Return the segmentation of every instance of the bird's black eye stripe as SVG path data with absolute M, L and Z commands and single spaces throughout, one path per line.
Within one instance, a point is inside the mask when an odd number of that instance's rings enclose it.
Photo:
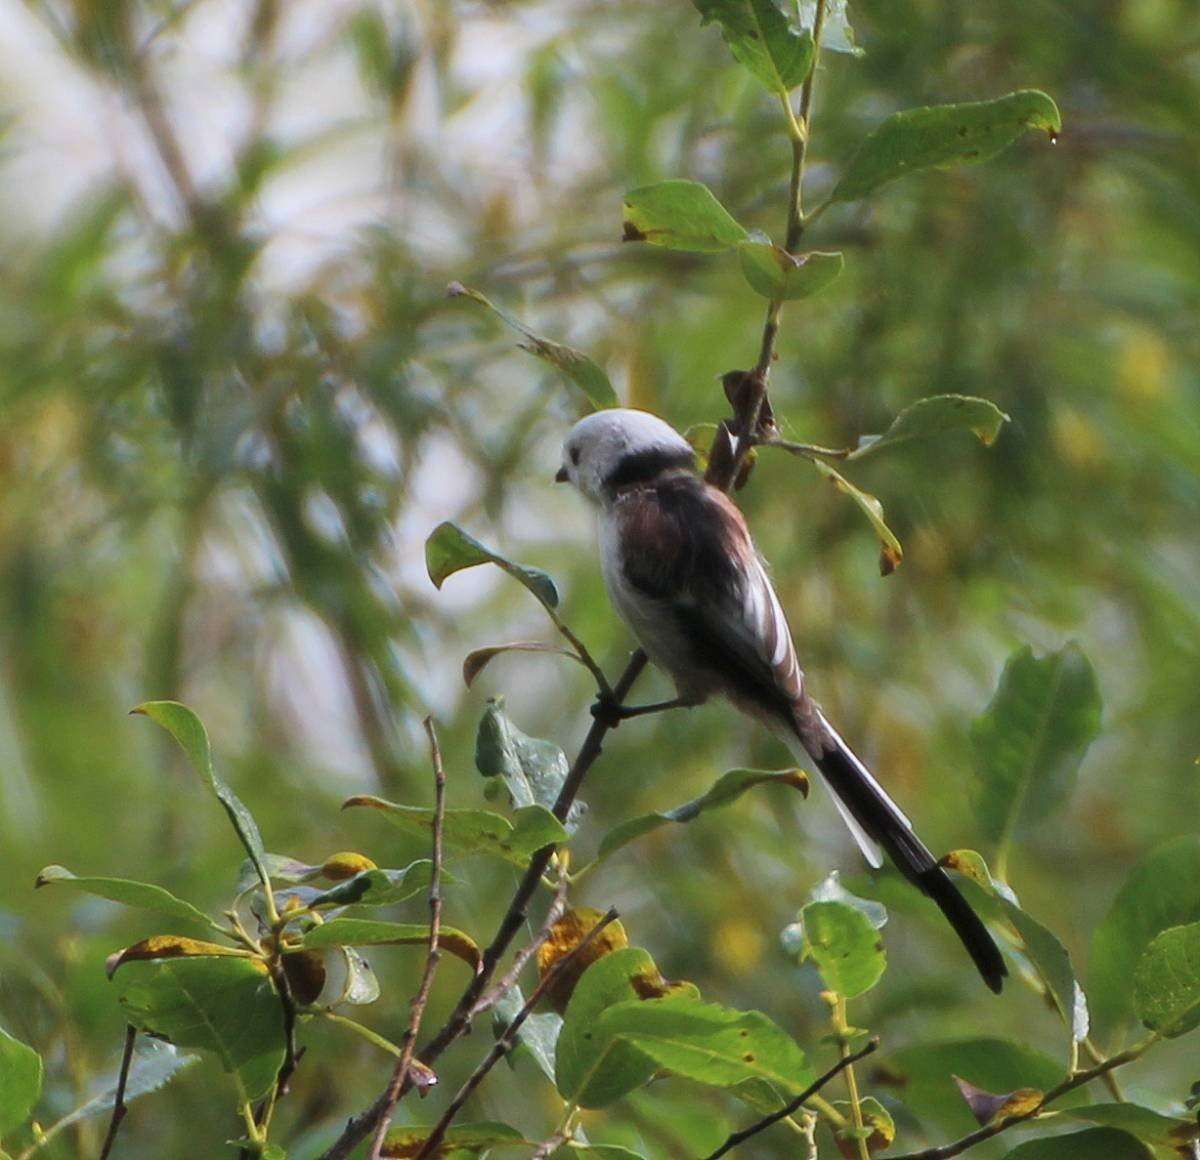
M 579 464 L 580 456 L 580 451 L 578 447 L 570 448 L 569 456 L 572 464 L 577 466 Z
M 635 483 L 648 482 L 668 470 L 694 467 L 694 455 L 690 448 L 656 448 L 623 456 L 603 482 L 608 489 L 615 489 Z

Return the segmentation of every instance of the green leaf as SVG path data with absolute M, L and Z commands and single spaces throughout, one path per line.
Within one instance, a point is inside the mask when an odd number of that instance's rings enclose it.
M 1095 1017 L 1110 1026 L 1131 1012 L 1134 971 L 1143 952 L 1156 935 L 1169 928 L 1200 921 L 1200 836 L 1188 835 L 1173 840 L 1153 850 L 1130 873 L 1093 937 L 1089 967 L 1090 993 Z
M 886 957 L 880 935 L 868 916 L 858 908 L 839 901 L 811 902 L 801 910 L 800 919 L 804 934 L 802 958 L 813 960 L 827 988 L 847 998 L 853 998 L 871 989 L 881 978 L 886 967 Z
M 443 838 L 448 846 L 459 851 L 489 853 L 523 868 L 539 849 L 564 842 L 569 836 L 562 824 L 545 808 L 535 805 L 515 810 L 513 824 L 499 814 L 483 810 L 446 810 L 443 823 Z M 433 810 L 426 808 L 401 805 L 369 795 L 358 795 L 345 800 L 342 808 L 367 807 L 380 811 L 388 821 L 403 831 L 419 836 L 428 836 L 432 830 Z
M 1023 910 L 1010 887 L 992 878 L 982 857 L 976 851 L 953 851 L 944 858 L 944 864 L 967 877 L 968 881 L 962 884 L 962 893 L 981 916 L 1004 926 L 1009 944 L 1029 966 L 1076 1041 L 1081 1041 L 1089 1035 L 1089 1015 L 1086 1001 L 1067 949 L 1051 931 Z
M 597 856 L 598 861 L 605 859 L 637 838 L 671 823 L 686 824 L 707 811 L 729 804 L 753 787 L 764 784 L 783 784 L 798 790 L 806 798 L 810 782 L 803 772 L 797 769 L 774 771 L 736 769 L 725 772 L 702 796 L 666 811 L 650 813 L 627 820 L 610 830 L 601 841 Z
M 525 342 L 518 344 L 521 349 L 552 365 L 580 389 L 595 410 L 620 406 L 620 401 L 605 371 L 589 357 L 575 348 L 544 338 L 533 331 L 518 318 L 494 303 L 479 291 L 454 282 L 446 289 L 449 297 L 466 297 L 492 311 L 510 327 L 524 337 Z
M 199 1055 L 183 1053 L 174 1044 L 141 1036 L 136 1041 L 124 1093 L 126 1103 L 162 1088 L 180 1072 L 199 1061 Z M 116 1092 L 118 1077 L 114 1072 L 99 1093 L 55 1123 L 53 1127 L 59 1131 L 85 1119 L 111 1114 Z
M 476 767 L 485 778 L 500 778 L 507 789 L 511 804 L 518 808 L 540 805 L 548 809 L 553 808 L 571 767 L 561 748 L 552 742 L 528 736 L 515 726 L 505 712 L 503 698 L 491 698 L 488 702 L 477 731 L 475 754 Z M 583 811 L 582 803 L 574 803 L 566 827 L 572 833 Z
M 1136 1013 L 1145 1026 L 1170 1038 L 1176 1037 L 1200 1025 L 1200 922 L 1168 929 L 1154 938 L 1142 955 L 1135 969 L 1133 981 L 1133 1000 Z
M 491 1149 L 518 1146 L 532 1146 L 520 1132 L 504 1124 L 491 1122 L 451 1126 L 447 1131 L 443 1144 L 431 1155 L 436 1158 L 479 1156 Z M 416 1157 L 432 1129 L 428 1126 L 406 1126 L 392 1129 L 387 1133 L 380 1156 L 389 1158 Z
M 976 808 L 985 834 L 996 841 L 1002 853 L 1018 828 L 1046 818 L 1069 794 L 1086 751 L 1099 732 L 1102 705 L 1093 666 L 1076 643 L 1069 643 L 1058 651 L 1036 659 L 1029 645 L 1019 650 L 1008 659 L 991 703 L 970 728 L 975 770 L 981 784 Z
M 432 862 L 427 859 L 420 859 L 401 869 L 375 869 L 365 870 L 319 894 L 308 903 L 309 907 L 358 905 L 369 906 L 392 905 L 406 900 L 426 890 L 430 884 L 432 873 Z M 443 883 L 448 878 L 443 869 Z
M 159 912 L 187 922 L 192 922 L 215 928 L 213 920 L 191 904 L 178 898 L 163 888 L 156 885 L 118 878 L 78 876 L 60 865 L 49 865 L 39 871 L 34 887 L 39 888 L 54 884 L 66 885 L 83 892 L 132 907 Z
M 556 608 L 560 600 L 553 581 L 544 571 L 515 564 L 491 551 L 451 522 L 442 522 L 428 537 L 425 547 L 428 576 L 439 590 L 448 577 L 462 570 L 487 563 L 494 564 L 519 581 L 548 609 Z
M 1127 1133 L 1111 1128 L 1095 1128 L 1064 1135 L 1027 1141 L 1007 1152 L 1003 1160 L 1115 1160 L 1152 1160 L 1154 1154 L 1146 1145 Z
M 794 27 L 775 0 L 693 0 L 704 22 L 717 21 L 735 59 L 771 91 L 785 95 L 804 81 L 811 70 L 814 56 L 814 46 L 811 31 Z
M 555 1080 L 559 1093 L 568 1099 L 576 1098 L 585 1107 L 602 1107 L 645 1083 L 657 1069 L 654 1061 L 629 1044 L 617 1043 L 602 1057 L 598 1051 L 594 1031 L 595 1022 L 606 1009 L 625 1002 L 661 995 L 669 987 L 649 954 L 641 948 L 626 948 L 610 952 L 587 967 L 571 994 L 556 1047 Z
M 273 1083 L 284 1058 L 284 1032 L 279 1000 L 263 962 L 246 958 L 183 958 L 148 962 L 131 962 L 122 969 L 119 1001 L 130 1022 L 142 1030 L 165 1038 L 180 1047 L 214 1052 L 227 1072 L 234 1074 L 247 1099 L 262 1097 Z
M 1157 1147 L 1178 1149 L 1200 1136 L 1200 1124 L 1196 1120 L 1163 1115 L 1148 1108 L 1127 1102 L 1090 1105 L 1062 1113 L 1073 1119 L 1123 1131 Z
M 1061 118 L 1053 100 L 1043 92 L 1025 89 L 991 101 L 920 108 L 897 113 L 888 118 L 863 142 L 832 194 L 832 201 L 850 201 L 862 198 L 891 181 L 918 170 L 955 164 L 983 162 L 997 154 L 1028 130 L 1038 129 L 1050 132 L 1052 140 L 1061 128 Z
M 856 460 L 904 442 L 958 430 L 970 430 L 986 446 L 993 445 L 1002 426 L 1010 418 L 992 403 L 981 398 L 959 395 L 939 395 L 922 399 L 901 411 L 882 435 L 861 437 L 858 447 L 847 457 Z
M 744 277 L 751 288 L 764 297 L 774 301 L 788 301 L 806 298 L 821 291 L 840 275 L 845 264 L 841 252 L 813 252 L 793 256 L 783 248 L 766 242 L 748 241 L 737 246 Z
M 920 1118 L 935 1123 L 955 1138 L 975 1129 L 978 1125 L 954 1081 L 957 1076 L 988 1092 L 1006 1092 L 1021 1088 L 1050 1089 L 1064 1078 L 1064 1067 L 1038 1051 L 1017 1042 L 989 1037 L 979 1037 L 940 1043 L 924 1044 L 903 1048 L 889 1055 L 889 1072 L 893 1073 L 906 1107 Z M 1086 1094 L 1077 1091 L 1056 1102 L 1055 1108 L 1072 1106 L 1086 1101 Z
M 624 198 L 624 241 L 643 241 L 670 249 L 697 252 L 715 253 L 730 249 L 747 239 L 747 232 L 731 216 L 705 185 L 685 180 L 670 180 L 630 191 Z
M 893 1117 L 886 1107 L 873 1097 L 867 1096 L 860 1100 L 859 1107 L 864 1123 L 861 1132 L 852 1126 L 838 1129 L 835 1134 L 840 1143 L 840 1150 L 843 1155 L 858 1156 L 856 1141 L 860 1137 L 866 1141 L 869 1153 L 886 1150 L 895 1140 L 896 1131 Z M 852 1121 L 853 1113 L 849 1101 L 834 1101 L 833 1105 L 847 1121 Z
M 863 50 L 856 44 L 847 9 L 847 0 L 825 0 L 825 17 L 822 31 L 821 48 L 857 56 L 863 56 Z M 800 0 L 801 22 L 808 28 L 813 28 L 816 10 L 816 0 Z
M 430 928 L 424 924 L 403 923 L 340 917 L 310 928 L 303 936 L 302 944 L 305 949 L 313 950 L 347 946 L 386 945 L 428 946 Z M 439 931 L 439 948 L 463 960 L 474 970 L 478 970 L 481 960 L 479 948 L 471 937 L 457 928 L 441 925 Z
M 659 999 L 637 1000 L 615 1004 L 600 1013 L 587 1033 L 592 1052 L 587 1072 L 589 1076 L 605 1066 L 609 1053 L 631 1047 L 652 1064 L 675 1075 L 711 1086 L 729 1088 L 750 1080 L 763 1081 L 784 1092 L 795 1093 L 813 1081 L 803 1052 L 795 1041 L 762 1013 L 737 1011 L 688 996 L 671 996 Z M 599 1106 L 582 1098 L 582 1106 Z M 585 1081 L 584 1091 L 590 1095 Z
M 462 671 L 464 683 L 469 689 L 474 681 L 487 665 L 498 656 L 511 652 L 541 653 L 559 655 L 583 664 L 579 656 L 570 650 L 541 642 L 531 641 L 519 641 L 481 648 L 473 651 L 464 659 Z
M 523 1022 L 517 1033 L 517 1044 L 527 1052 L 547 1079 L 554 1083 L 555 1074 L 556 1045 L 564 1021 L 558 1013 L 551 1011 L 531 1014 Z M 493 1032 L 498 1037 L 506 1030 L 524 1004 L 525 998 L 519 985 L 514 985 L 493 1007 Z
M 40 1055 L 30 1047 L 16 1039 L 0 1028 L 0 1138 L 24 1124 L 32 1112 L 41 1094 L 43 1079 L 43 1065 Z
M 886 523 L 882 504 L 876 497 L 858 488 L 828 464 L 818 459 L 809 458 L 815 469 L 838 489 L 853 499 L 870 521 L 880 542 L 880 571 L 883 576 L 890 575 L 903 560 L 903 549 L 898 539 Z
M 230 788 L 215 772 L 208 735 L 203 724 L 192 710 L 175 701 L 154 701 L 141 704 L 133 709 L 132 713 L 146 716 L 169 732 L 184 751 L 193 767 L 222 805 L 257 871 L 261 880 L 266 881 L 267 874 L 263 861 L 265 850 L 259 829 L 251 813 Z

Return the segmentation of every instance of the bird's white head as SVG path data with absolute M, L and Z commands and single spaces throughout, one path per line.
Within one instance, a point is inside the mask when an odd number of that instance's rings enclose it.
M 588 499 L 603 506 L 611 502 L 620 488 L 654 479 L 665 471 L 695 468 L 695 457 L 691 445 L 667 423 L 648 412 L 630 409 L 607 409 L 592 414 L 579 421 L 571 430 L 563 444 L 562 465 L 556 477 L 559 482 L 570 482 Z

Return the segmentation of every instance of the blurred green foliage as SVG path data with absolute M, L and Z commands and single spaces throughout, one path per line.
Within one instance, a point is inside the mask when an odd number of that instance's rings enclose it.
M 222 769 L 258 818 L 267 848 L 315 864 L 353 847 L 392 867 L 426 856 L 428 844 L 338 805 L 351 792 L 426 803 L 433 793 L 419 720 L 433 712 L 442 731 L 453 807 L 484 802 L 471 752 L 487 696 L 503 692 L 519 728 L 574 752 L 588 722 L 589 676 L 553 656 L 500 656 L 465 692 L 459 665 L 473 648 L 551 635 L 533 600 L 503 577 L 469 573 L 435 591 L 424 574 L 423 539 L 444 518 L 556 579 L 564 616 L 613 674 L 631 643 L 605 601 L 582 505 L 549 484 L 578 399 L 482 311 L 443 292 L 457 279 L 603 366 L 623 399 L 687 427 L 725 413 L 716 375 L 755 360 L 763 307 L 729 255 L 710 257 L 620 244 L 623 193 L 670 177 L 703 180 L 742 225 L 780 233 L 790 159 L 775 107 L 688 4 L 418 2 L 336 6 L 65 0 L 0 10 L 42 53 L 39 87 L 6 86 L 12 175 L 30 152 L 53 148 L 65 180 L 82 160 L 39 138 L 39 108 L 60 105 L 57 76 L 113 115 L 87 121 L 107 158 L 47 224 L 27 189 L 0 221 L 0 865 L 0 1025 L 47 1060 L 41 1117 L 61 1116 L 100 1088 L 119 1058 L 123 1021 L 102 966 L 111 950 L 156 932 L 155 920 L 64 891 L 32 892 L 40 867 L 152 880 L 208 908 L 232 891 L 240 854 L 232 834 L 160 736 L 125 711 L 147 698 L 184 698 L 208 721 Z M 844 447 L 925 395 L 959 393 L 987 397 L 1012 418 L 990 451 L 962 435 L 868 459 L 853 478 L 882 499 L 907 554 L 896 574 L 880 579 L 873 533 L 850 502 L 787 457 L 763 455 L 740 501 L 769 560 L 816 696 L 894 791 L 935 850 L 980 846 L 969 732 L 1013 647 L 1078 641 L 1095 668 L 1106 711 L 1066 809 L 1016 842 L 1007 878 L 1086 969 L 1090 939 L 1129 868 L 1154 845 L 1197 829 L 1200 739 L 1200 13 L 1187 0 L 858 0 L 851 9 L 863 57 L 823 56 L 809 182 L 823 199 L 863 136 L 898 109 L 1044 88 L 1064 113 L 1058 146 L 1030 135 L 989 165 L 921 175 L 824 214 L 805 244 L 846 255 L 841 278 L 785 315 L 771 397 L 786 437 Z M 985 1001 L 956 944 L 894 878 L 867 879 L 826 801 L 764 788 L 686 826 L 662 826 L 588 876 L 581 901 L 610 906 L 665 972 L 732 1006 L 761 1009 L 806 1045 L 826 1030 L 816 977 L 782 952 L 777 935 L 833 865 L 891 908 L 885 981 L 856 1003 L 855 1018 L 883 1036 L 876 1091 L 911 1045 L 947 1040 L 984 1055 L 1003 1086 L 1007 1056 L 977 1045 L 1016 1035 L 1035 1060 L 1062 1056 L 1062 1026 L 1022 987 Z M 611 739 L 584 792 L 583 851 L 618 822 L 700 796 L 724 769 L 786 765 L 782 750 L 723 706 L 626 723 Z M 278 1115 L 295 1157 L 313 1156 L 381 1088 L 388 1061 L 368 1044 L 320 1029 Z M 713 1147 L 744 1110 L 681 1084 L 656 1086 L 584 1121 L 594 1137 L 675 1156 Z M 206 1061 L 132 1110 L 122 1137 L 131 1155 L 181 1156 L 239 1130 L 217 1067 Z M 505 1120 L 536 1139 L 556 1105 L 528 1059 L 490 1075 L 471 1118 Z M 489 931 L 518 871 L 478 858 L 447 889 L 448 922 Z M 399 1039 L 420 968 L 416 951 L 373 952 L 388 997 L 368 1018 Z M 1126 1081 L 1175 1106 L 1199 1076 L 1184 1043 L 1159 1049 Z M 51 1157 L 95 1154 L 104 1120 L 84 1119 L 44 1150 Z M 479 1053 L 458 1048 L 444 1059 L 444 1089 L 456 1088 Z M 759 1137 L 760 1155 L 794 1155 L 787 1133 Z M 435 1022 L 457 995 L 444 979 L 430 1007 Z

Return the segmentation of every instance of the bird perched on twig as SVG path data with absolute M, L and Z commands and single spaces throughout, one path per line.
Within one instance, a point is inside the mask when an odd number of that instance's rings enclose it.
M 834 729 L 808 694 L 784 613 L 739 509 L 723 492 L 705 482 L 697 472 L 693 448 L 671 426 L 647 412 L 615 408 L 592 414 L 575 425 L 565 440 L 558 482 L 569 482 L 600 509 L 600 552 L 604 578 L 611 600 L 648 655 L 676 683 L 676 699 L 642 707 L 599 702 L 593 712 L 610 723 L 669 708 L 698 705 L 713 695 L 722 695 L 778 735 L 797 756 L 808 755 L 831 788 L 839 810 L 871 866 L 879 868 L 885 851 L 902 874 L 934 901 L 953 927 L 988 986 L 997 993 L 1007 972 L 1001 954 L 983 923 L 914 831 L 911 822 Z

